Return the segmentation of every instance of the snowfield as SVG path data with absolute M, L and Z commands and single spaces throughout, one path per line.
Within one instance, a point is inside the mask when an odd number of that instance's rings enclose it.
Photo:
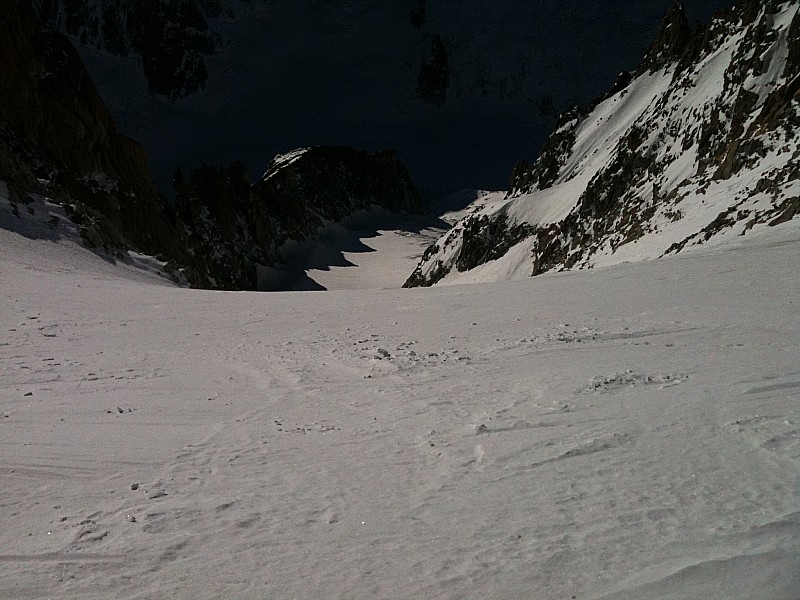
M 0 228 L 0 520 L 0 598 L 292 598 L 725 599 L 796 600 L 800 586 L 800 282 L 800 232 L 790 223 L 727 244 L 665 259 L 504 283 L 429 288 L 280 293 L 219 293 L 177 288 L 144 269 L 111 264 L 47 228 Z M 405 239 L 398 252 L 411 252 Z

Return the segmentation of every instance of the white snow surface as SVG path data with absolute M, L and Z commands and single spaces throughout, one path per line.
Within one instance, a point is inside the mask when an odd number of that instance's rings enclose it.
M 69 256 L 63 260 L 85 261 L 87 257 L 98 257 L 114 267 L 109 272 L 118 278 L 122 272 L 129 278 L 167 285 L 179 282 L 188 287 L 188 283 L 179 272 L 171 276 L 165 272 L 166 263 L 153 257 L 130 250 L 120 251 L 118 256 L 107 255 L 102 249 L 88 250 L 83 244 L 78 226 L 70 220 L 64 207 L 38 194 L 29 194 L 25 201 L 17 204 L 17 215 L 13 215 L 13 207 L 9 197 L 7 182 L 0 181 L 0 230 L 13 230 L 19 235 L 35 240 L 47 240 L 50 244 L 42 244 L 38 251 L 46 255 Z M 9 260 L 1 253 L 0 261 Z
M 438 239 L 448 227 L 445 221 L 426 216 L 395 214 L 373 204 L 369 210 L 358 211 L 336 223 L 326 222 L 314 239 L 301 242 L 289 240 L 279 249 L 284 263 L 278 267 L 286 276 L 284 288 L 296 291 L 391 288 L 401 288 L 427 247 Z
M 67 236 L 36 235 L 35 223 L 9 216 L 0 230 L 0 500 L 0 598 L 341 598 L 724 599 L 795 600 L 800 586 L 800 292 L 800 235 L 796 228 L 770 229 L 739 239 L 737 247 L 704 247 L 688 255 L 503 283 L 411 289 L 276 293 L 207 292 L 168 286 L 158 277 L 102 260 Z

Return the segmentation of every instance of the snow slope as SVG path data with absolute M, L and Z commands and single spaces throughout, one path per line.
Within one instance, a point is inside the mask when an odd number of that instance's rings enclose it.
M 64 236 L 54 239 L 0 228 L 0 559 L 0 598 L 416 598 L 653 599 L 676 598 L 795 600 L 800 584 L 800 322 L 798 316 L 800 235 L 794 228 L 739 238 L 739 245 L 645 262 L 504 283 L 405 290 L 370 290 L 272 294 L 212 292 L 172 287 L 103 260 Z
M 688 42 L 685 54 L 638 75 L 631 83 L 598 103 L 590 111 L 566 113 L 537 163 L 515 175 L 518 179 L 511 192 L 470 212 L 427 252 L 408 284 L 423 285 L 518 279 L 552 270 L 593 267 L 656 258 L 707 244 L 727 244 L 744 234 L 779 225 L 796 229 L 800 191 L 800 134 L 797 126 L 800 107 L 797 91 L 800 74 L 795 36 L 800 22 L 797 2 L 747 3 L 714 22 L 706 34 Z M 505 244 L 503 253 L 490 251 Z
M 70 219 L 64 206 L 55 203 L 39 194 L 29 194 L 20 202 L 10 202 L 7 182 L 0 181 L 0 229 L 6 233 L 13 232 L 31 240 L 46 240 L 50 244 L 39 244 L 37 252 L 47 256 L 52 255 L 62 261 L 82 263 L 88 260 L 95 270 L 101 270 L 111 274 L 115 277 L 125 276 L 134 280 L 152 282 L 162 279 L 164 284 L 189 285 L 180 273 L 166 268 L 166 263 L 153 257 L 130 250 L 114 249 L 115 255 L 108 254 L 99 249 L 90 250 L 81 236 L 80 227 Z M 100 269 L 101 264 L 94 261 L 95 256 L 114 268 Z M 11 260 L 6 257 L 0 254 L 0 260 Z

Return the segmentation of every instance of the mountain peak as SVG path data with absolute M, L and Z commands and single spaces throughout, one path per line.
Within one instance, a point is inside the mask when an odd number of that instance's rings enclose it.
M 674 62 L 682 56 L 692 36 L 684 5 L 682 0 L 671 0 L 670 5 L 654 41 L 648 51 L 637 72 L 637 76 L 649 71 L 653 72 L 670 63 Z

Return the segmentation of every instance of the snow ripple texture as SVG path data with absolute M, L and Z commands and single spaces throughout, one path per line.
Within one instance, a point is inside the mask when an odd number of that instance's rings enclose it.
M 690 598 L 795 598 L 800 570 L 800 336 L 795 272 L 800 248 L 797 234 L 747 239 L 736 249 L 494 285 L 280 294 L 218 293 L 170 287 L 161 276 L 103 260 L 66 238 L 48 239 L 0 229 L 2 300 L 0 315 L 0 514 L 2 518 L 0 598 Z

